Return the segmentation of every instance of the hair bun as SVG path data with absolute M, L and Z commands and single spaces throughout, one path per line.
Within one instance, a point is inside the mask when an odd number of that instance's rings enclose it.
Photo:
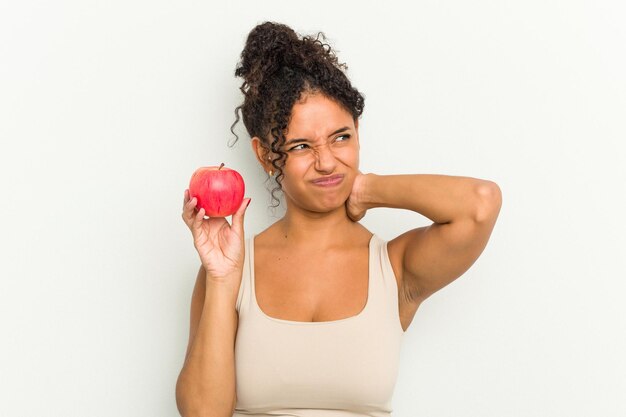
M 302 60 L 302 54 L 298 49 L 303 45 L 296 32 L 286 25 L 269 21 L 258 25 L 252 29 L 247 38 L 244 49 L 241 54 L 241 60 L 236 69 L 235 76 L 243 77 L 247 86 L 255 90 L 260 85 L 264 78 L 268 78 L 285 66 L 296 68 L 302 68 L 304 64 Z

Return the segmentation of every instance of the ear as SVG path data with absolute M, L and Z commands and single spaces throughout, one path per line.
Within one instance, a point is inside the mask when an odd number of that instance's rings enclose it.
M 360 145 L 358 129 L 359 123 L 358 119 L 356 119 L 355 118 L 354 123 L 356 134 L 357 144 L 359 145 L 359 149 L 360 149 Z
M 270 154 L 268 149 L 264 146 L 260 138 L 254 136 L 251 141 L 251 144 L 256 157 L 259 162 L 264 170 L 268 170 L 272 169 L 272 165 L 269 161 Z

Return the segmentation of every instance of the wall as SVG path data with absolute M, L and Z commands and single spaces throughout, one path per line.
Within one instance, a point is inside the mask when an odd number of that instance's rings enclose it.
M 498 223 L 482 256 L 464 276 L 423 303 L 405 337 L 394 403 L 396 416 L 623 416 L 626 367 L 625 247 L 624 149 L 626 102 L 624 4 L 617 1 L 561 1 L 335 2 L 199 2 L 62 0 L 58 2 L 29 1 L 3 4 L 0 14 L 0 132 L 1 232 L 0 293 L 0 416 L 177 416 L 174 388 L 187 343 L 190 297 L 199 262 L 189 231 L 180 217 L 184 191 L 195 168 L 224 162 L 243 173 L 252 202 L 246 217 L 246 232 L 258 233 L 274 221 L 261 171 L 239 124 L 240 142 L 232 149 L 227 146 L 235 106 L 241 101 L 234 69 L 249 29 L 266 19 L 287 23 L 302 33 L 325 32 L 353 82 L 367 97 L 360 126 L 362 171 L 384 174 L 431 173 L 487 178 L 500 184 L 504 200 Z M 386 239 L 430 222 L 420 215 L 406 210 L 373 209 L 362 223 Z

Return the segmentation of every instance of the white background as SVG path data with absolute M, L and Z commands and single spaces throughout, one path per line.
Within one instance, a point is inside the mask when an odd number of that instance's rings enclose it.
M 431 173 L 477 177 L 497 181 L 503 192 L 503 207 L 491 239 L 482 256 L 464 276 L 423 303 L 405 337 L 392 415 L 400 417 L 626 416 L 626 308 L 624 301 L 626 270 L 624 141 L 626 137 L 626 8 L 621 1 L 530 0 L 392 2 L 286 1 L 242 2 L 62 0 L 3 2 L 0 8 L 0 210 L 0 416 L 176 416 L 174 389 L 187 343 L 190 299 L 199 259 L 181 215 L 184 191 L 195 168 L 224 162 L 242 173 L 252 202 L 246 216 L 246 233 L 258 233 L 274 221 L 263 173 L 254 159 L 242 123 L 236 127 L 241 139 L 233 149 L 227 147 L 235 107 L 242 101 L 234 71 L 248 31 L 266 19 L 286 23 L 302 34 L 324 31 L 354 84 L 367 98 L 360 125 L 361 170 L 383 174 Z M 424 216 L 405 210 L 373 209 L 361 223 L 385 239 L 430 222 Z

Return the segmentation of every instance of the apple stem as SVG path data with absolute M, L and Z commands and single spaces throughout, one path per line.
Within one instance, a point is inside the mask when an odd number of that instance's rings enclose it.
M 220 167 L 217 169 L 220 170 L 224 165 L 224 163 L 221 163 Z

